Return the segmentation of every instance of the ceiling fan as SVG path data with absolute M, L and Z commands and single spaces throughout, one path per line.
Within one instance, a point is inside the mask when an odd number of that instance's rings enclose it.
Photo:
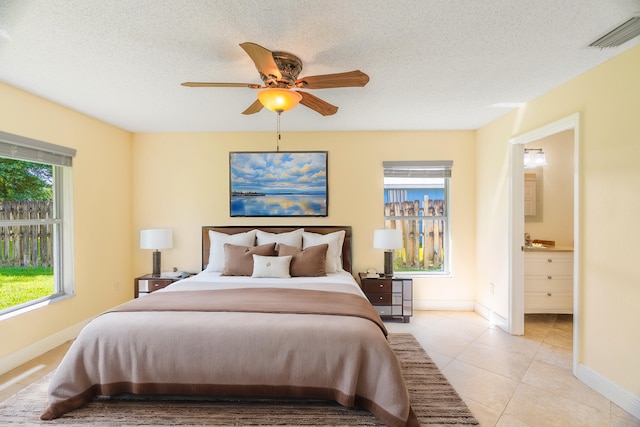
M 288 52 L 276 51 L 271 51 L 254 43 L 246 42 L 240 45 L 252 59 L 259 73 L 264 85 L 246 83 L 183 82 L 182 86 L 195 87 L 247 87 L 251 89 L 263 89 L 258 94 L 258 99 L 242 113 L 246 115 L 257 113 L 264 107 L 280 113 L 296 106 L 298 102 L 324 116 L 335 114 L 339 108 L 307 92 L 292 89 L 318 89 L 348 87 L 363 87 L 369 82 L 369 76 L 359 70 L 341 73 L 312 76 L 297 78 L 302 70 L 302 61 L 296 56 Z M 271 97 L 276 104 L 270 104 Z M 273 97 L 268 95 L 279 95 Z

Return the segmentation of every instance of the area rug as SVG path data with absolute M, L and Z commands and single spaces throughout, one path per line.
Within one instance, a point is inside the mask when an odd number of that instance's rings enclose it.
M 146 425 L 163 426 L 257 426 L 382 426 L 380 422 L 367 411 L 350 409 L 328 401 L 274 400 L 198 400 L 190 399 L 176 400 L 98 399 L 53 421 L 40 421 L 39 416 L 47 405 L 47 388 L 52 374 L 49 374 L 0 404 L 0 424 L 28 426 L 44 425 L 87 426 L 142 426 Z M 389 341 L 401 364 L 404 377 L 410 394 L 412 406 L 422 426 L 458 426 L 479 425 L 465 404 L 414 337 L 410 334 L 389 334 Z

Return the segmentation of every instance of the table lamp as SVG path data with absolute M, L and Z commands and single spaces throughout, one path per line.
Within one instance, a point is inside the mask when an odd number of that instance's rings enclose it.
M 393 277 L 393 250 L 402 248 L 403 246 L 401 230 L 391 229 L 378 229 L 374 231 L 374 248 L 379 249 L 385 249 L 384 262 L 384 273 L 386 277 Z
M 160 277 L 161 267 L 161 256 L 160 249 L 167 249 L 172 248 L 172 229 L 146 229 L 140 231 L 140 249 L 153 249 L 153 269 L 152 275 L 156 277 Z

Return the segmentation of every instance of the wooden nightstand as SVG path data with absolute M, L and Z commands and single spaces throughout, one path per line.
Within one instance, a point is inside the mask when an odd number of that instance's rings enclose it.
M 155 291 L 163 288 L 186 277 L 179 277 L 174 278 L 153 276 L 152 274 L 147 274 L 134 279 L 134 298 L 138 298 L 139 296 L 143 296 Z
M 408 323 L 412 314 L 412 279 L 408 278 L 404 278 L 386 277 L 381 275 L 377 278 L 367 278 L 367 273 L 359 273 L 361 286 L 365 294 L 373 306 L 382 318 L 402 318 L 404 323 Z

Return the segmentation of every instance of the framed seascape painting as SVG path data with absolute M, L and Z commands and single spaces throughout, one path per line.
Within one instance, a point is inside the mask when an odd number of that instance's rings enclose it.
M 327 181 L 328 151 L 316 151 L 312 152 L 230 152 L 230 217 L 299 217 L 312 216 L 317 217 L 328 216 L 328 190 Z

